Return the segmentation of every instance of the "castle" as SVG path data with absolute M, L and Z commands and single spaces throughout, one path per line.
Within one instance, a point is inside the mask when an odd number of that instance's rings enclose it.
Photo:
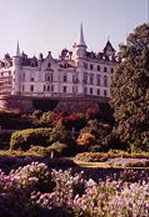
M 30 59 L 24 52 L 20 53 L 19 43 L 17 43 L 17 48 L 16 55 L 12 57 L 6 53 L 4 59 L 0 60 L 0 107 L 11 109 L 18 108 L 24 111 L 30 111 L 36 108 L 38 109 L 46 107 L 50 109 L 50 106 L 59 110 L 63 109 L 80 110 L 77 108 L 84 109 L 89 107 L 96 108 L 101 103 L 107 102 L 110 97 L 110 89 L 111 75 L 116 64 L 116 52 L 109 40 L 107 42 L 102 52 L 97 53 L 87 51 L 87 46 L 84 39 L 83 27 L 81 24 L 79 38 L 71 50 L 63 49 L 58 59 L 52 58 L 51 51 L 45 58 L 41 52 L 38 59 L 35 55 Z

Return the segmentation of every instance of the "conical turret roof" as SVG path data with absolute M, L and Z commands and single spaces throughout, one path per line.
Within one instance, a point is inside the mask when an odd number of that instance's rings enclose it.
M 81 22 L 80 31 L 79 37 L 77 42 L 77 46 L 83 46 L 87 47 L 84 39 L 83 26 Z

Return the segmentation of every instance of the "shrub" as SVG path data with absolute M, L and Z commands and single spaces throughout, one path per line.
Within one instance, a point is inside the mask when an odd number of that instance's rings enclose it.
M 31 146 L 32 145 L 39 145 L 46 146 L 50 145 L 50 142 L 51 128 L 39 128 L 35 129 L 28 129 L 20 131 L 17 131 L 13 133 L 12 134 L 10 142 L 10 149 L 13 150 L 18 150 L 16 149 L 23 150 L 28 150 Z
M 72 145 L 74 143 L 71 132 L 66 129 L 64 125 L 63 125 L 61 121 L 59 122 L 58 122 L 56 126 L 53 129 L 51 135 L 51 143 L 53 143 L 59 141 L 61 143 Z
M 4 131 L 6 132 L 1 132 L 0 135 L 0 149 L 5 150 L 9 149 L 9 143 L 11 136 L 12 132 L 10 132 Z
M 84 115 L 82 114 L 76 114 L 74 113 L 68 116 L 63 118 L 62 121 L 63 125 L 68 129 L 70 130 L 74 129 L 76 131 L 80 131 L 80 128 L 81 130 L 84 126 L 85 128 L 86 123 L 86 119 Z
M 90 133 L 85 133 L 81 134 L 77 140 L 77 144 L 81 145 L 85 145 L 85 146 L 95 143 L 95 136 Z

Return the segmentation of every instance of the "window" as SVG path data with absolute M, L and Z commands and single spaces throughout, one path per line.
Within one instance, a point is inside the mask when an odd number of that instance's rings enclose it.
M 23 71 L 22 80 L 23 81 L 25 81 L 25 73 Z
M 92 86 L 93 85 L 94 75 L 92 74 L 90 74 L 89 80 L 90 78 L 89 82 Z
M 111 73 L 115 72 L 114 71 L 114 68 L 111 68 Z
M 24 85 L 22 85 L 22 92 L 24 92 Z
M 33 82 L 34 80 L 35 75 L 34 72 L 31 72 L 30 75 L 30 81 Z
M 104 67 L 104 72 L 107 72 L 107 67 Z
M 45 81 L 47 81 L 52 82 L 53 80 L 53 73 L 46 73 L 45 76 Z
M 107 97 L 107 90 L 104 90 L 104 97 Z
M 48 63 L 48 68 L 52 67 L 51 66 L 51 63 Z
M 93 64 L 90 64 L 90 70 L 93 70 Z
M 65 86 L 63 86 L 63 92 L 66 93 L 67 91 L 67 87 Z
M 86 63 L 84 63 L 84 68 L 87 69 L 88 69 L 88 64 Z
M 107 76 L 104 76 L 103 85 L 105 87 L 109 86 L 108 85 L 108 81 Z
M 30 81 L 33 82 L 34 81 L 34 77 L 31 77 Z
M 100 96 L 100 89 L 97 89 L 97 95 Z
M 78 80 L 79 81 L 77 76 L 75 75 L 73 75 L 72 78 L 72 83 L 76 84 L 77 82 L 78 84 Z
M 44 84 L 43 89 L 43 91 L 46 91 L 46 86 Z
M 63 78 L 63 82 L 67 82 L 67 75 L 64 75 Z
M 93 94 L 93 88 L 90 88 L 90 94 Z
M 73 86 L 72 89 L 72 93 L 75 94 L 78 92 L 78 87 L 77 86 Z
M 87 73 L 84 73 L 83 83 L 86 84 L 87 84 L 88 77 Z
M 97 75 L 97 86 L 100 86 L 101 84 L 101 76 L 99 75 Z
M 50 90 L 50 86 L 48 84 L 47 89 L 48 93 Z
M 34 85 L 31 85 L 30 87 L 30 91 L 33 92 L 34 92 Z
M 98 64 L 97 69 L 97 71 L 100 71 L 100 66 Z
M 87 87 L 84 87 L 84 94 L 87 94 L 88 90 L 87 91 Z
M 54 90 L 54 86 L 52 84 L 51 88 L 51 92 L 55 91 Z

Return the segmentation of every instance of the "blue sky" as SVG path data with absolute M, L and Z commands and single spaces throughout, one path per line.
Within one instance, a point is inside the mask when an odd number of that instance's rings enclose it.
M 105 43 L 108 37 L 116 49 L 118 49 L 118 44 L 125 41 L 126 35 L 132 31 L 137 26 L 145 22 L 148 22 L 149 17 L 148 13 L 149 7 L 148 0 L 6 0 L 0 0 L 0 25 L 1 29 L 0 38 L 0 58 L 6 53 L 15 54 L 17 40 L 19 40 L 21 49 L 23 51 L 30 55 L 38 55 L 42 51 L 45 55 L 50 50 L 56 58 L 64 47 L 70 49 L 78 37 L 78 34 L 81 21 L 83 24 L 85 41 L 88 46 L 88 50 L 92 50 L 96 52 L 103 49 Z

